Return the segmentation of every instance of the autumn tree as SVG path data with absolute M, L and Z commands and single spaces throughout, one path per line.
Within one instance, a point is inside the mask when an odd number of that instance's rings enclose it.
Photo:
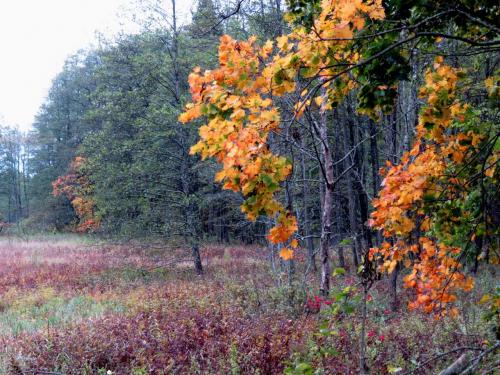
M 99 227 L 100 221 L 96 216 L 95 209 L 95 200 L 93 194 L 94 187 L 85 170 L 86 166 L 86 159 L 78 155 L 72 162 L 69 170 L 67 174 L 59 177 L 52 183 L 54 196 L 64 196 L 69 200 L 77 216 L 78 220 L 74 225 L 76 232 L 89 232 L 94 231 Z

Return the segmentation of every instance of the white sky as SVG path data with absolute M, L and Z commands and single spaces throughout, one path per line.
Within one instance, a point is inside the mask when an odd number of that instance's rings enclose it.
M 23 130 L 28 130 L 51 85 L 51 81 L 62 69 L 65 59 L 80 49 L 88 47 L 95 39 L 95 31 L 99 31 L 110 37 L 123 29 L 130 33 L 139 28 L 127 17 L 119 18 L 125 8 L 130 8 L 131 0 L 0 0 L 0 125 L 18 126 Z M 183 14 L 188 14 L 194 0 L 182 0 L 177 2 Z M 171 1 L 164 2 L 169 5 Z

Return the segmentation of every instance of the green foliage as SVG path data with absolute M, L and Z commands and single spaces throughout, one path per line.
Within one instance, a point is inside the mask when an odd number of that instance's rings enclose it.
M 309 29 L 312 27 L 315 18 L 321 11 L 321 0 L 287 0 L 288 9 L 291 16 L 296 24 L 302 25 Z

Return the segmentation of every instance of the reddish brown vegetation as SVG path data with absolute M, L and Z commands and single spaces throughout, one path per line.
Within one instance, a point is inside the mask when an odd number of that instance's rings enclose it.
M 19 304 L 45 311 L 40 319 L 47 319 L 46 328 L 13 334 L 0 334 L 0 359 L 9 364 L 8 372 L 56 371 L 66 374 L 91 374 L 109 370 L 116 374 L 214 374 L 238 373 L 245 374 L 280 374 L 296 360 L 305 360 L 331 374 L 358 374 L 357 314 L 324 315 L 336 303 L 335 298 L 326 300 L 319 297 L 297 295 L 292 299 L 286 288 L 276 286 L 276 277 L 271 274 L 264 251 L 254 248 L 209 246 L 202 251 L 206 274 L 200 277 L 195 275 L 187 251 L 134 245 L 85 246 L 69 242 L 41 243 L 3 243 L 0 248 L 0 291 L 2 295 L 1 326 L 5 315 L 18 310 L 21 319 L 28 319 Z M 431 317 L 412 312 L 391 313 L 388 309 L 388 284 L 381 282 L 373 289 L 369 303 L 370 318 L 367 329 L 368 358 L 372 373 L 388 373 L 388 365 L 410 366 L 433 356 L 435 351 L 464 346 L 481 347 L 482 336 L 461 334 L 457 324 L 450 320 L 434 321 Z M 83 295 L 95 304 L 106 303 L 121 307 L 117 310 L 105 310 L 90 318 L 81 318 L 55 325 L 50 323 L 51 310 L 42 310 L 55 297 L 67 300 Z M 356 286 L 355 276 L 344 275 L 335 287 Z M 323 318 L 329 316 L 328 335 L 318 334 Z M 421 372 L 441 367 L 439 361 Z M 327 349 L 330 353 L 319 353 L 319 348 Z M 34 300 L 25 296 L 37 296 Z

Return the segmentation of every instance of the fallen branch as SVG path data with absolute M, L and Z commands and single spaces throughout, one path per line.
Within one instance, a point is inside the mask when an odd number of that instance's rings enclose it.
M 472 364 L 469 365 L 464 371 L 459 374 L 461 375 L 469 375 L 473 374 L 479 365 L 483 358 L 487 356 L 489 354 L 497 350 L 500 346 L 500 341 L 497 341 L 495 345 L 489 349 L 484 351 L 478 356 L 473 360 Z
M 470 359 L 470 355 L 467 351 L 467 353 L 462 354 L 459 358 L 448 367 L 439 373 L 439 375 L 457 375 L 461 374 L 463 370 L 467 367 L 470 362 L 471 358 Z

